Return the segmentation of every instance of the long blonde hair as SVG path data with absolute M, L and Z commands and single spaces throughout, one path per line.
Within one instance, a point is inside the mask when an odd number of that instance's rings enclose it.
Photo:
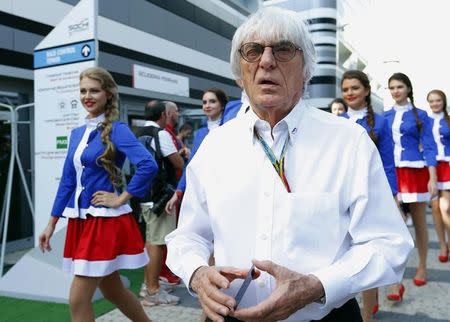
M 112 122 L 117 119 L 119 114 L 118 107 L 118 87 L 111 74 L 105 69 L 98 67 L 92 67 L 87 69 L 86 69 L 80 73 L 80 81 L 85 77 L 99 81 L 103 90 L 107 92 L 110 96 L 107 100 L 105 106 L 105 119 L 99 126 L 101 133 L 101 138 L 102 142 L 105 146 L 105 150 L 97 159 L 97 164 L 101 163 L 103 167 L 109 174 L 109 178 L 112 184 L 116 187 L 120 187 L 122 184 L 121 175 L 121 171 L 115 164 L 115 160 L 116 150 L 114 145 L 110 138 L 110 134 L 112 130 Z

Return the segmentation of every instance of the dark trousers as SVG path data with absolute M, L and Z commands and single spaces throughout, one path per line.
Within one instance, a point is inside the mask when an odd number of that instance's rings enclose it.
M 334 309 L 326 316 L 318 321 L 323 322 L 363 322 L 359 306 L 355 298 L 353 298 L 347 302 L 339 308 Z M 316 321 L 311 321 L 314 322 Z
M 313 322 L 363 322 L 360 312 L 359 305 L 355 299 L 351 299 L 342 306 L 340 308 L 334 309 L 325 317 L 318 321 L 310 321 Z M 243 321 L 230 317 L 225 317 L 225 322 L 241 322 Z M 212 322 L 208 317 L 205 322 Z

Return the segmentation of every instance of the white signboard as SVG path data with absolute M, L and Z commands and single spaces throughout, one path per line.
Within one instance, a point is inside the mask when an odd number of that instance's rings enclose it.
M 133 64 L 133 87 L 157 92 L 175 95 L 189 97 L 189 78 L 171 73 L 166 72 L 162 71 L 139 65 Z
M 96 0 L 81 0 L 69 13 L 35 49 L 34 60 L 35 126 L 34 131 L 35 147 L 35 242 L 37 246 L 39 234 L 47 225 L 60 179 L 72 129 L 81 125 L 84 121 L 86 114 L 79 100 L 79 75 L 82 70 L 96 65 L 97 51 L 96 30 Z M 59 224 L 58 229 L 64 227 L 66 221 L 63 221 L 63 225 Z

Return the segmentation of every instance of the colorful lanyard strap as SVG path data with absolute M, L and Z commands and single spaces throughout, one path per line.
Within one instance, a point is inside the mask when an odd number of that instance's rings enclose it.
M 291 191 L 289 184 L 285 174 L 284 167 L 285 155 L 289 139 L 289 134 L 284 143 L 282 151 L 280 156 L 280 160 L 277 159 L 272 150 L 264 140 L 259 134 L 255 127 L 254 132 L 256 137 L 260 143 L 264 151 L 268 158 L 271 162 L 275 170 L 279 176 L 288 192 L 292 192 Z

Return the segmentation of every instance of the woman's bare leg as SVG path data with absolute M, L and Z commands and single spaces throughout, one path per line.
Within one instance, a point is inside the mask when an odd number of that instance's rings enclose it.
M 443 222 L 447 236 L 447 251 L 449 251 L 450 249 L 450 190 L 443 190 L 445 191 L 441 191 L 441 198 L 439 199 L 440 203 L 440 208 Z
M 126 316 L 132 321 L 137 322 L 151 322 L 150 318 L 146 314 L 142 306 L 136 297 L 132 292 L 125 288 L 121 280 L 118 272 L 115 272 L 105 277 L 104 277 L 99 286 L 105 298 L 111 302 Z
M 434 224 L 440 247 L 440 251 L 439 255 L 444 256 L 448 255 L 447 254 L 447 246 L 445 238 L 445 226 L 443 221 L 443 217 L 441 213 L 440 206 L 440 199 L 444 197 L 440 196 L 439 199 L 434 200 L 431 202 L 432 208 L 432 212 Z
M 363 306 L 363 321 L 366 322 L 372 322 L 372 311 L 374 307 L 377 303 L 377 297 L 378 289 L 377 288 L 368 290 L 362 292 Z
M 427 263 L 428 241 L 428 234 L 425 213 L 426 202 L 416 202 L 410 204 L 411 214 L 415 230 L 416 244 L 418 250 L 419 258 L 419 263 L 415 277 L 417 279 L 426 280 L 427 274 Z
M 92 306 L 92 298 L 95 291 L 102 279 L 102 277 L 94 277 L 82 276 L 76 275 L 73 280 L 71 285 L 69 297 L 69 302 L 72 322 L 95 322 L 95 317 L 94 312 Z

